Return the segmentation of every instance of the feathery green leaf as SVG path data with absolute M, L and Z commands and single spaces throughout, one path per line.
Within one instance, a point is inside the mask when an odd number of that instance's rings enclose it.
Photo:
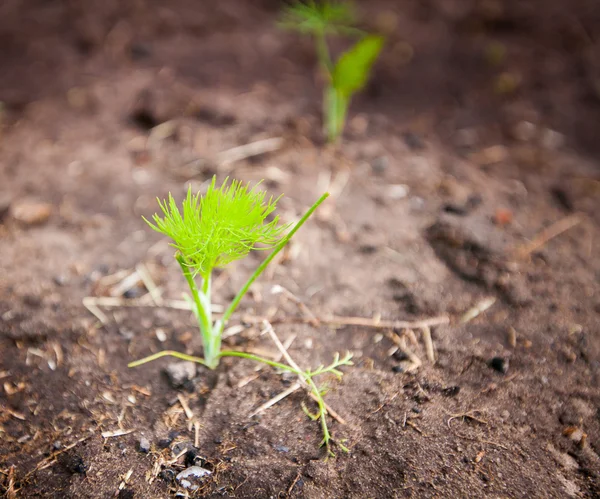
M 208 277 L 215 267 L 223 267 L 233 261 L 243 258 L 252 250 L 270 248 L 277 244 L 284 235 L 289 225 L 280 226 L 278 216 L 269 222 L 267 218 L 274 210 L 279 199 L 270 198 L 266 199 L 266 193 L 259 189 L 259 183 L 253 186 L 234 180 L 228 185 L 227 178 L 220 187 L 216 188 L 216 177 L 213 178 L 205 195 L 193 194 L 189 188 L 180 210 L 172 195 L 166 200 L 158 202 L 164 217 L 155 214 L 151 222 L 145 219 L 151 228 L 171 238 L 174 246 L 184 258 L 186 264 L 204 277 Z

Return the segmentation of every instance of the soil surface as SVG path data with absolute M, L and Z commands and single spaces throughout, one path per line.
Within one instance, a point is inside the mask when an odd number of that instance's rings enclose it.
M 336 147 L 323 144 L 320 119 L 320 78 L 311 42 L 275 27 L 281 1 L 73 1 L 3 0 L 0 10 L 0 488 L 7 497 L 73 498 L 262 497 L 333 498 L 446 497 L 600 497 L 600 178 L 598 128 L 600 121 L 600 10 L 595 0 L 556 1 L 376 1 L 359 4 L 366 28 L 387 33 L 387 44 L 366 91 L 354 100 L 343 142 Z M 185 285 L 167 242 L 142 222 L 156 210 L 156 197 L 204 188 L 213 174 L 255 181 L 262 179 L 272 194 L 286 193 L 278 208 L 283 221 L 294 221 L 327 189 L 333 194 L 296 236 L 285 255 L 258 280 L 230 323 L 228 347 L 277 357 L 277 349 L 261 331 L 261 318 L 268 318 L 298 364 L 306 368 L 330 362 L 335 352 L 351 351 L 355 366 L 345 367 L 342 382 L 328 378 L 327 402 L 345 421 L 330 420 L 331 433 L 350 450 L 325 460 L 319 425 L 305 416 L 301 404 L 315 410 L 301 389 L 255 417 L 254 410 L 295 383 L 293 378 L 244 360 L 225 359 L 214 373 L 167 358 L 130 370 L 126 363 L 164 348 L 200 355 L 201 343 L 190 311 L 179 309 Z M 215 304 L 226 304 L 265 255 L 257 253 L 219 273 L 215 280 Z M 237 158 L 234 148 L 266 139 L 270 150 L 253 157 Z M 211 473 L 188 484 L 179 473 L 198 465 Z M 417 321 L 446 316 L 449 323 L 424 328 Z M 117 306 L 92 305 L 100 297 Z M 308 322 L 306 308 L 322 321 Z

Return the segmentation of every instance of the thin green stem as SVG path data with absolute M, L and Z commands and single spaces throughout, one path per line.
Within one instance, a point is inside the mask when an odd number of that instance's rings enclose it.
M 129 368 L 133 368 L 166 356 L 170 356 L 178 358 L 182 360 L 189 361 L 201 364 L 207 366 L 207 364 L 203 359 L 198 357 L 185 354 L 175 351 L 165 350 L 130 363 L 128 365 Z
M 329 195 L 329 193 L 325 193 L 319 198 L 288 233 L 280 242 L 264 261 L 258 267 L 237 294 L 231 303 L 225 311 L 221 319 L 223 327 L 236 309 L 244 295 L 245 295 L 252 284 L 262 273 L 267 267 L 276 255 L 285 247 L 292 237 L 314 212 L 317 208 Z
M 210 297 L 203 293 L 201 295 L 198 289 L 193 275 L 183 256 L 178 254 L 176 258 L 181 268 L 190 289 L 197 313 L 196 315 L 201 333 L 203 342 L 205 362 L 212 370 L 218 365 L 218 349 L 215 352 L 215 344 L 211 313 Z M 204 287 L 207 282 L 210 289 L 210 277 L 204 279 Z M 220 341 L 216 347 L 220 348 Z
M 330 55 L 326 39 L 325 31 L 322 30 L 315 34 L 316 42 L 317 54 L 319 62 L 326 70 L 328 74 L 328 78 L 331 79 L 332 78 L 334 66 L 332 61 Z
M 303 373 L 288 365 L 266 359 L 249 353 L 238 351 L 221 351 L 218 356 L 221 357 L 239 357 L 263 363 L 276 368 L 290 372 L 303 376 Z

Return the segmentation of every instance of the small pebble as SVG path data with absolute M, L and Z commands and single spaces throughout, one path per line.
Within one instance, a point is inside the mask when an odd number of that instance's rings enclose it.
M 121 490 L 120 490 L 118 495 L 117 498 L 120 499 L 134 499 L 135 495 L 135 491 L 132 489 L 125 488 Z
M 172 450 L 173 454 L 176 456 L 180 455 L 182 453 L 187 451 L 194 450 L 195 448 L 192 442 L 188 441 L 181 441 L 183 442 L 178 442 L 173 445 Z
M 274 445 L 274 449 L 279 452 L 284 453 L 288 453 L 290 449 L 288 447 L 281 445 Z
M 142 436 L 139 441 L 138 450 L 143 453 L 147 453 L 150 451 L 151 445 L 150 440 L 145 437 Z
M 425 149 L 425 145 L 422 139 L 418 135 L 411 131 L 407 131 L 402 134 L 405 144 L 412 150 L 416 151 Z
M 161 471 L 158 476 L 163 480 L 168 483 L 170 483 L 174 481 L 175 477 L 175 471 L 169 468 L 168 468 Z
M 386 194 L 390 199 L 395 200 L 399 200 L 407 197 L 409 193 L 409 186 L 403 184 L 388 185 Z
M 199 466 L 192 466 L 176 475 L 176 480 L 184 489 L 194 491 L 198 490 L 202 484 L 213 472 Z
M 14 204 L 11 209 L 12 215 L 14 219 L 24 225 L 31 226 L 44 224 L 50 217 L 52 212 L 52 205 L 45 203 L 26 201 L 22 201 Z
M 385 172 L 388 168 L 389 164 L 389 159 L 385 156 L 381 156 L 374 159 L 371 164 L 372 169 L 374 173 L 379 175 L 385 173 Z
M 508 370 L 509 366 L 509 360 L 502 357 L 495 357 L 490 360 L 489 365 L 491 368 L 503 374 L 506 374 Z
M 460 386 L 456 385 L 448 387 L 442 389 L 442 393 L 444 396 L 451 397 L 458 395 L 460 391 Z
M 199 453 L 196 449 L 191 449 L 186 452 L 184 459 L 184 464 L 187 466 L 192 466 L 196 465 L 202 467 L 206 463 L 206 459 L 202 456 Z
M 514 128 L 512 132 L 515 139 L 525 142 L 533 140 L 537 134 L 537 129 L 536 125 L 528 121 L 520 121 Z
M 183 361 L 179 362 L 174 362 L 169 364 L 164 371 L 170 383 L 173 388 L 179 388 L 196 376 L 196 364 L 192 362 Z

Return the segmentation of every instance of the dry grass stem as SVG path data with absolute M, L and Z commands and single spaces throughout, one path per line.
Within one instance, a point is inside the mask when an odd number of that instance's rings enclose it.
M 138 263 L 135 268 L 137 273 L 140 277 L 144 285 L 148 291 L 152 299 L 156 306 L 163 306 L 163 299 L 161 295 L 160 289 L 156 285 L 152 277 L 145 264 L 141 263 Z
M 284 145 L 284 139 L 280 137 L 276 137 L 274 138 L 264 139 L 229 149 L 218 154 L 216 158 L 216 161 L 219 167 L 224 167 L 236 162 L 252 157 L 279 150 Z
M 515 249 L 513 253 L 515 257 L 523 259 L 546 244 L 552 239 L 581 223 L 584 220 L 582 214 L 574 213 L 552 224 L 548 227 L 544 229 L 535 236 L 533 240 Z
M 427 355 L 429 361 L 434 364 L 436 361 L 433 342 L 431 335 L 431 331 L 429 327 L 426 326 L 422 328 L 423 338 Z
M 466 324 L 477 317 L 481 314 L 489 309 L 496 301 L 496 297 L 488 297 L 483 299 L 478 302 L 471 308 L 464 313 L 460 320 L 461 324 Z
M 181 405 L 183 409 L 188 420 L 190 421 L 194 419 L 194 414 L 190 408 L 187 401 L 184 396 L 180 393 L 177 393 L 177 398 Z
M 296 391 L 301 388 L 300 382 L 297 382 L 290 386 L 290 387 L 266 402 L 253 411 L 248 417 L 250 418 L 259 414 L 263 412 L 279 402 Z

